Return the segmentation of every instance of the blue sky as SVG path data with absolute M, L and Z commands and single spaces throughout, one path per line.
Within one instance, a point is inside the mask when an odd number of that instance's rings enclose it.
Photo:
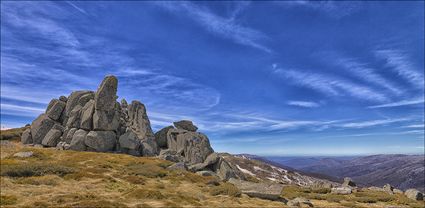
M 398 153 L 419 154 L 424 152 L 424 2 L 359 2 L 319 2 L 297 1 L 263 2 L 125 2 L 39 1 L 23 2 L 1 1 L 1 128 L 16 127 L 29 123 L 44 110 L 50 99 L 81 89 L 95 90 L 105 74 L 115 74 L 119 79 L 118 96 L 129 101 L 136 99 L 146 104 L 153 129 L 157 130 L 179 119 L 191 119 L 207 135 L 216 151 L 270 155 L 358 155 L 384 153 Z

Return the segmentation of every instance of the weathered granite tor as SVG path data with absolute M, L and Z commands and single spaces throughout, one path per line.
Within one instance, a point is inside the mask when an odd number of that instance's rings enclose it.
M 215 153 L 210 144 L 207 135 L 197 132 L 197 128 L 191 121 L 185 120 L 174 122 L 174 126 L 168 126 L 155 133 L 152 130 L 145 105 L 138 101 L 133 101 L 129 105 L 125 99 L 117 103 L 117 95 L 118 79 L 114 76 L 106 76 L 96 91 L 74 91 L 67 97 L 61 96 L 57 99 L 52 99 L 45 112 L 36 118 L 28 129 L 21 135 L 21 142 L 25 144 L 40 145 L 66 150 L 106 152 L 116 152 L 129 154 L 137 156 L 157 156 L 164 159 L 179 163 L 179 169 L 186 168 L 194 172 L 210 172 L 224 180 L 232 178 L 243 179 L 243 174 L 223 157 Z

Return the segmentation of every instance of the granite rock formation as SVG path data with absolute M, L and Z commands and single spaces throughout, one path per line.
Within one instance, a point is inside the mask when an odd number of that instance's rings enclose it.
M 208 138 L 205 134 L 197 132 L 198 128 L 189 120 L 174 121 L 174 126 L 168 126 L 154 133 L 148 117 L 145 105 L 138 101 L 132 101 L 129 105 L 125 99 L 117 102 L 118 79 L 114 76 L 106 76 L 96 91 L 85 90 L 72 92 L 68 97 L 63 96 L 51 100 L 45 112 L 36 118 L 32 123 L 30 128 L 23 133 L 21 140 L 23 144 L 40 145 L 47 147 L 55 147 L 64 150 L 107 152 L 113 152 L 129 154 L 137 156 L 155 156 L 178 163 L 177 168 L 214 175 L 226 181 L 231 178 L 244 179 L 243 174 L 223 157 L 215 153 L 211 146 Z

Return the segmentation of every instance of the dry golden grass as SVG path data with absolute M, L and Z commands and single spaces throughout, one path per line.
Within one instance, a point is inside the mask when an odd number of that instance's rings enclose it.
M 53 149 L 28 147 L 13 142 L 9 144 L 2 143 L 1 150 L 1 207 L 171 207 L 280 207 L 284 207 L 284 203 L 251 198 L 244 195 L 240 196 L 240 191 L 231 184 L 220 182 L 213 177 L 205 177 L 184 171 L 170 171 L 165 168 L 173 163 L 154 158 L 138 157 L 122 154 L 68 151 L 61 151 Z M 15 152 L 30 151 L 34 152 L 34 156 L 27 158 L 17 158 L 12 156 Z
M 7 140 L 20 141 L 20 137 L 23 131 L 30 127 L 22 127 L 20 128 L 16 128 L 5 130 L 1 130 L 0 133 L 0 140 Z
M 1 172 L 0 176 L 1 182 L 0 207 L 7 207 L 286 207 L 283 203 L 249 197 L 243 194 L 232 184 L 221 182 L 213 177 L 203 177 L 187 171 L 172 171 L 165 169 L 172 163 L 154 158 L 138 157 L 122 154 L 86 152 L 64 151 L 43 148 L 27 147 L 15 142 L 7 143 L 3 142 L 1 146 Z M 287 186 L 282 192 L 283 197 L 288 199 L 303 197 L 310 199 L 316 207 L 384 207 L 390 205 L 409 207 L 424 207 L 423 202 L 415 202 L 402 195 L 389 195 L 382 192 L 362 191 L 346 196 L 330 194 L 328 189 L 318 189 L 314 190 L 293 186 Z M 22 151 L 33 151 L 34 155 L 28 158 L 15 158 L 12 154 Z

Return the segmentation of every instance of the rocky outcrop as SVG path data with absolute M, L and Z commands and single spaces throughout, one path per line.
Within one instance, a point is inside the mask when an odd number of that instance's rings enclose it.
M 284 186 L 282 184 L 272 183 L 255 183 L 232 178 L 227 182 L 231 183 L 237 187 L 244 194 L 246 194 L 251 197 L 255 197 L 265 199 L 278 201 L 282 201 L 286 202 L 285 198 L 281 198 L 281 193 Z
M 180 120 L 182 121 L 178 121 L 173 123 L 176 128 L 185 130 L 189 131 L 196 132 L 198 128 L 194 125 L 193 125 L 192 121 L 186 120 Z
M 383 186 L 383 190 L 388 193 L 391 194 L 393 194 L 394 187 L 389 184 L 387 184 Z
M 168 126 L 164 128 L 155 133 L 155 139 L 157 143 L 159 148 L 167 148 L 167 134 L 170 129 L 174 129 L 174 127 L 172 126 Z
M 109 152 L 113 151 L 116 146 L 117 140 L 116 134 L 112 131 L 90 131 L 85 138 L 84 142 L 86 146 L 97 152 Z
M 189 120 L 175 121 L 173 126 L 166 127 L 154 134 L 147 113 L 145 105 L 138 101 L 132 101 L 129 105 L 124 98 L 121 103 L 117 102 L 118 80 L 115 76 L 106 76 L 98 87 L 96 91 L 74 91 L 67 97 L 61 96 L 57 99 L 52 99 L 44 113 L 34 120 L 29 130 L 25 131 L 22 136 L 22 144 L 42 145 L 46 147 L 56 147 L 61 150 L 109 152 L 116 152 L 129 154 L 137 156 L 154 156 L 175 162 L 170 168 L 174 170 L 183 169 L 189 169 L 194 172 L 210 173 L 224 180 L 228 180 L 232 178 L 244 179 L 244 175 L 222 155 L 214 153 L 207 136 L 201 132 L 197 132 L 198 128 Z
M 423 193 L 420 192 L 416 189 L 410 189 L 406 190 L 404 194 L 409 198 L 413 200 L 422 201 L 423 199 Z
M 31 130 L 32 129 L 28 128 L 22 133 L 21 138 L 21 142 L 24 144 L 29 144 L 33 143 L 33 140 L 31 134 Z
M 352 189 L 347 187 L 334 187 L 336 188 L 332 188 L 331 191 L 332 194 L 347 195 L 352 193 Z
M 343 184 L 341 185 L 344 187 L 356 187 L 356 183 L 350 178 L 349 177 L 345 177 L 344 180 Z

